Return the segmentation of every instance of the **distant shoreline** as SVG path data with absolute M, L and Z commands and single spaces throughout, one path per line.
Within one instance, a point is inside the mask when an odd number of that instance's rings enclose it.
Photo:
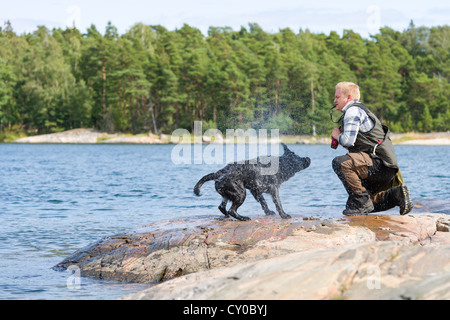
M 170 135 L 141 134 L 137 135 L 125 134 L 110 134 L 91 129 L 74 129 L 63 132 L 25 137 L 14 140 L 6 143 L 35 144 L 172 144 Z M 395 145 L 417 145 L 440 146 L 450 145 L 450 131 L 446 132 L 434 133 L 415 133 L 391 134 L 391 139 Z M 306 135 L 290 136 L 280 136 L 280 141 L 289 144 L 320 145 L 328 145 L 332 140 L 328 137 L 315 137 Z M 202 143 L 211 143 L 211 141 L 203 137 Z M 229 141 L 223 140 L 214 140 L 219 143 L 224 143 Z M 189 137 L 183 141 L 190 141 Z

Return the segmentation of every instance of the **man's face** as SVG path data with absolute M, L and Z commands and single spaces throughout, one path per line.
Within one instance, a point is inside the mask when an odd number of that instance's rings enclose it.
M 334 102 L 336 105 L 336 109 L 340 111 L 347 105 L 347 103 L 351 101 L 351 97 L 343 95 L 340 89 L 336 89 Z

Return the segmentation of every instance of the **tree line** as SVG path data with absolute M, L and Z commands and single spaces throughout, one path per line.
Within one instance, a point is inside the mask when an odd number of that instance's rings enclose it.
M 328 134 L 334 125 L 329 118 L 329 110 L 333 105 L 335 84 L 341 81 L 352 81 L 360 85 L 363 102 L 394 132 L 418 131 L 423 132 L 450 130 L 450 63 L 450 26 L 417 27 L 412 23 L 403 33 L 386 27 L 366 40 L 351 30 L 345 30 L 341 37 L 335 32 L 317 34 L 301 30 L 297 34 L 288 28 L 275 33 L 267 33 L 255 22 L 236 31 L 228 27 L 210 27 L 206 36 L 197 29 L 187 25 L 172 32 L 159 25 L 135 24 L 123 35 L 109 22 L 103 35 L 93 24 L 85 34 L 74 28 L 48 30 L 45 26 L 39 26 L 35 32 L 17 35 L 8 21 L 0 30 L 0 130 L 22 130 L 28 133 L 47 133 L 82 127 L 112 132 L 148 133 L 169 133 L 178 128 L 192 129 L 194 120 L 202 120 L 204 129 L 217 128 L 225 132 L 225 128 L 278 128 L 282 134 Z

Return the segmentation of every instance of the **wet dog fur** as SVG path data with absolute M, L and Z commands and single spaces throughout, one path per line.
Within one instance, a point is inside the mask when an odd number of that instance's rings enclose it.
M 242 216 L 237 213 L 237 209 L 244 203 L 246 196 L 246 189 L 250 190 L 255 199 L 260 203 L 266 215 L 275 215 L 275 213 L 269 209 L 262 193 L 267 193 L 271 195 L 272 199 L 281 218 L 287 219 L 292 217 L 285 213 L 282 207 L 279 195 L 279 189 L 282 183 L 293 177 L 298 172 L 309 167 L 311 162 L 310 158 L 304 158 L 297 155 L 293 152 L 283 143 L 284 154 L 276 159 L 272 157 L 257 158 L 256 161 L 248 161 L 231 163 L 220 170 L 202 177 L 194 187 L 194 193 L 200 197 L 200 188 L 205 182 L 215 180 L 215 190 L 224 198 L 218 208 L 227 217 L 231 216 L 236 219 L 243 221 L 251 220 L 249 217 Z M 263 169 L 268 167 L 272 163 L 267 160 L 278 161 L 278 170 L 272 174 L 263 174 Z M 228 201 L 233 202 L 230 208 L 227 212 L 226 208 Z

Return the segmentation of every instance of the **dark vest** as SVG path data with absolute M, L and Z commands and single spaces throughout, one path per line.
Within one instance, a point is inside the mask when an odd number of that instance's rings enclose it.
M 350 107 L 358 107 L 365 111 L 372 120 L 375 126 L 368 132 L 358 132 L 354 146 L 348 148 L 349 152 L 353 153 L 364 152 L 370 154 L 374 158 L 379 158 L 385 166 L 392 168 L 399 169 L 396 156 L 392 142 L 389 136 L 390 132 L 387 126 L 382 125 L 380 121 L 364 104 L 357 102 Z M 344 128 L 342 122 L 340 127 Z

